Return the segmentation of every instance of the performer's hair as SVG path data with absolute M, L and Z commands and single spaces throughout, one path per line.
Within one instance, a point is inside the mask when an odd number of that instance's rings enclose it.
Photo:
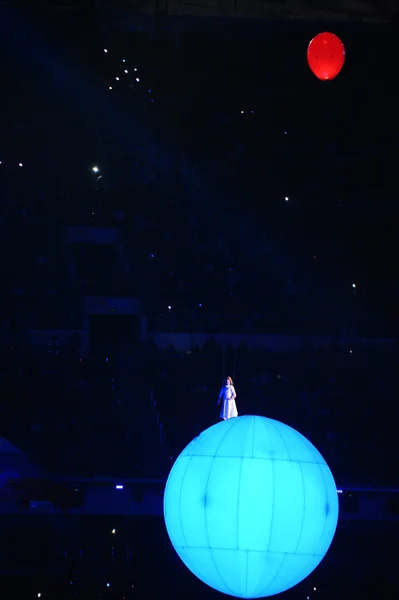
M 232 386 L 234 386 L 234 384 L 231 376 L 226 376 L 225 381 L 228 379 L 230 380 Z

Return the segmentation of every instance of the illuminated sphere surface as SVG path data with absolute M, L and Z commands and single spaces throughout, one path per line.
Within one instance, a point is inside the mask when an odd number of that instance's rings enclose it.
M 319 34 L 311 40 L 308 47 L 307 54 L 307 58 L 308 64 L 315 76 L 321 80 L 332 80 L 340 73 L 345 61 L 345 48 L 339 37 L 334 34 L 327 32 Z
M 174 548 L 187 567 L 204 583 L 225 594 L 243 598 L 256 598 L 274 595 L 292 587 L 309 575 L 325 556 L 334 536 L 338 519 L 338 499 L 335 482 L 329 467 L 317 449 L 300 433 L 281 422 L 258 416 L 243 416 L 221 422 L 204 431 L 185 448 L 172 467 L 166 486 L 164 497 L 164 514 L 167 531 Z

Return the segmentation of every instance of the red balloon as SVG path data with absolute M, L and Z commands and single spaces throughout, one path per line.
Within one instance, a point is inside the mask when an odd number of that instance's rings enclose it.
M 334 34 L 327 32 L 319 34 L 310 41 L 307 52 L 307 59 L 309 67 L 316 77 L 321 80 L 332 80 L 340 73 L 345 61 L 345 48 L 339 37 Z

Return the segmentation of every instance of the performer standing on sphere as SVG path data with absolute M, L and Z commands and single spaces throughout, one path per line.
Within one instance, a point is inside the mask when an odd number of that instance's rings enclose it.
M 227 377 L 223 386 L 220 392 L 217 404 L 218 406 L 222 401 L 222 406 L 220 414 L 220 419 L 225 420 L 238 416 L 237 408 L 235 400 L 236 398 L 236 394 L 232 379 L 231 377 Z

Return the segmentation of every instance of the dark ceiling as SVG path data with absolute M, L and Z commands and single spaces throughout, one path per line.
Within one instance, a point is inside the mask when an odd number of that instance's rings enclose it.
M 399 0 L 394 0 L 38 0 L 34 3 L 36 11 L 38 7 L 68 10 L 82 10 L 92 12 L 127 12 L 131 14 L 152 15 L 169 15 L 174 16 L 220 18 L 255 19 L 285 19 L 319 21 L 386 22 L 392 22 L 399 10 Z M 9 2 L 0 2 L 0 5 L 7 5 L 32 6 L 32 0 L 9 0 Z

